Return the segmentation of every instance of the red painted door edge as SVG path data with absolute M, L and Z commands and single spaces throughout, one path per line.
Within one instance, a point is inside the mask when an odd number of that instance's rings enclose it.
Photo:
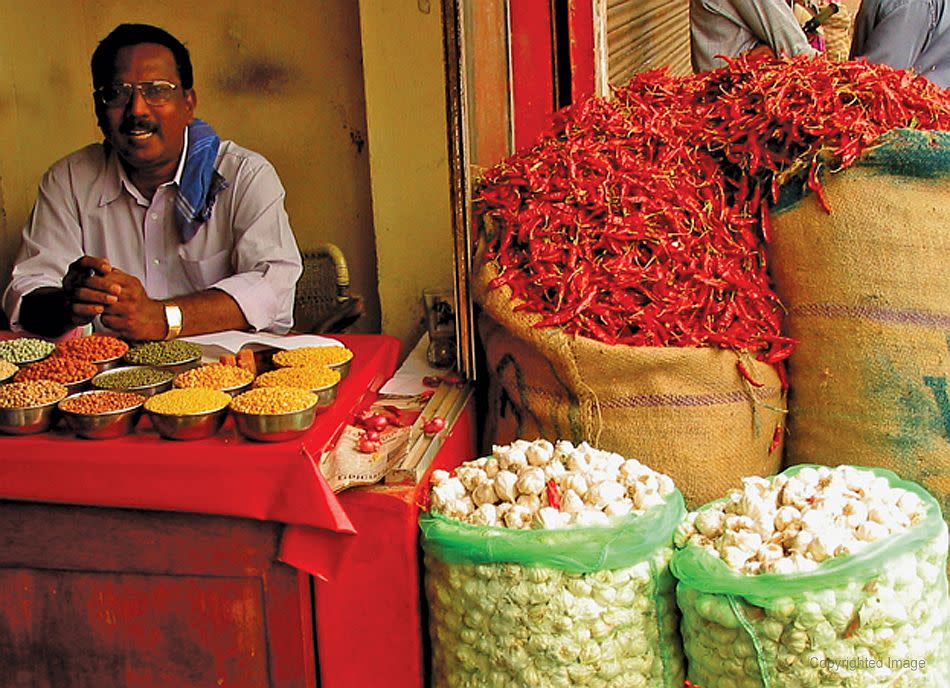
M 576 102 L 595 94 L 595 58 L 594 35 L 593 6 L 594 0 L 569 0 L 569 6 L 570 58 L 572 102 Z
M 509 17 L 511 34 L 510 51 L 513 109 L 514 148 L 519 149 L 532 145 L 547 128 L 554 110 L 554 65 L 552 25 L 553 21 L 550 0 L 512 0 L 509 4 Z

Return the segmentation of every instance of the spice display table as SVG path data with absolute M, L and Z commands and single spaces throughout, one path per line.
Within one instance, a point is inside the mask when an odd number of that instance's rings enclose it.
M 134 435 L 107 441 L 78 440 L 64 429 L 23 437 L 0 436 L 0 574 L 0 685 L 143 686 L 318 686 L 334 687 L 371 685 L 385 675 L 387 685 L 422 686 L 421 634 L 413 488 L 373 487 L 334 497 L 319 471 L 318 458 L 353 411 L 366 405 L 396 369 L 399 341 L 386 336 L 346 335 L 338 338 L 354 352 L 354 361 L 335 402 L 300 440 L 273 444 L 252 443 L 238 436 L 230 420 L 215 438 L 191 442 L 162 441 L 143 417 Z M 467 418 L 441 452 L 451 456 L 460 442 L 471 442 L 471 424 Z M 376 678 L 366 683 L 349 679 L 360 671 Z M 372 552 L 372 573 L 366 568 L 366 553 Z M 381 632 L 365 634 L 366 625 Z

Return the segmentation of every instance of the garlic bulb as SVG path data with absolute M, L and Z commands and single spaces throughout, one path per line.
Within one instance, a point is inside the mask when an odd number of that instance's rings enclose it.
M 491 456 L 463 463 L 451 473 L 441 470 L 433 471 L 431 479 L 431 506 L 436 511 L 477 525 L 487 525 L 489 521 L 504 527 L 527 528 L 561 528 L 571 526 L 606 525 L 610 519 L 641 513 L 661 504 L 676 490 L 672 479 L 651 469 L 635 459 L 628 459 L 615 453 L 598 450 L 583 442 L 577 445 L 564 440 L 553 443 L 543 439 L 534 441 L 518 440 L 509 445 L 494 445 Z M 710 531 L 717 516 L 708 514 L 702 522 L 703 531 L 713 537 Z M 482 508 L 487 505 L 497 507 L 491 518 Z M 568 516 L 555 517 L 543 509 L 553 509 Z M 513 505 L 522 508 L 512 512 Z

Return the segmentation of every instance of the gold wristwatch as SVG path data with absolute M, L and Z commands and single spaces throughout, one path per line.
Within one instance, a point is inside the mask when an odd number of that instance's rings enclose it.
M 163 303 L 167 328 L 167 332 L 164 341 L 169 341 L 175 339 L 180 333 L 182 329 L 183 318 L 181 309 L 174 302 L 168 301 Z

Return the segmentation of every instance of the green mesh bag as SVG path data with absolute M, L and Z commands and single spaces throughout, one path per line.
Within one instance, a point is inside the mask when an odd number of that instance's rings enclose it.
M 670 567 L 678 582 L 676 596 L 682 615 L 681 630 L 691 681 L 704 687 L 767 688 L 845 686 L 849 688 L 946 686 L 950 672 L 950 602 L 946 571 L 948 544 L 947 528 L 936 500 L 918 484 L 901 479 L 889 470 L 860 468 L 887 479 L 890 485 L 915 493 L 927 507 L 926 519 L 902 533 L 871 544 L 856 553 L 827 560 L 809 573 L 743 575 L 728 568 L 726 564 L 694 544 L 675 551 Z M 783 474 L 795 475 L 805 464 L 788 468 Z
M 642 514 L 618 518 L 609 528 L 583 527 L 552 530 L 516 530 L 466 524 L 430 512 L 419 517 L 425 561 L 425 587 L 430 610 L 429 628 L 433 651 L 433 687 L 510 687 L 543 686 L 547 688 L 615 685 L 636 688 L 681 688 L 685 677 L 672 575 L 669 570 L 673 533 L 685 514 L 683 497 L 677 490 L 662 504 Z

